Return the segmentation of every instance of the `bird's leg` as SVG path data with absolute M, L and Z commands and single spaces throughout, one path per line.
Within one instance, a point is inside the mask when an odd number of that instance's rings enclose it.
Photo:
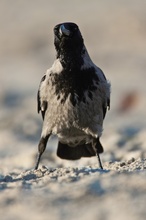
M 38 156 L 37 161 L 35 166 L 35 170 L 38 169 L 39 163 L 42 155 L 46 148 L 46 146 L 48 139 L 50 135 L 45 136 L 47 137 L 41 137 L 38 147 Z
M 102 170 L 103 168 L 99 154 L 100 153 L 96 153 L 98 160 L 99 166 Z
M 94 150 L 98 160 L 99 166 L 102 170 L 103 168 L 102 164 L 98 151 L 98 147 L 99 139 L 94 139 L 92 143 L 93 150 Z M 97 142 L 97 140 L 98 140 L 98 141 Z

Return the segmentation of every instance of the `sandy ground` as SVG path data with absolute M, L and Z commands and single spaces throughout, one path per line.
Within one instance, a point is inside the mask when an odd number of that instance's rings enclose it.
M 146 141 L 146 98 L 146 72 L 146 4 L 145 0 L 133 0 L 77 1 L 70 2 L 65 0 L 60 1 L 34 0 L 30 1 L 16 0 L 12 2 L 6 0 L 0 2 L 0 83 L 0 171 L 0 219 L 5 220 L 21 219 L 50 220 L 84 219 L 113 220 L 144 220 L 146 215 L 145 203 L 146 199 Z M 99 170 L 96 158 L 84 159 L 76 162 L 60 160 L 56 155 L 56 138 L 54 137 L 49 141 L 47 149 L 43 157 L 38 171 L 33 170 L 35 164 L 37 152 L 37 146 L 40 136 L 42 123 L 41 116 L 36 113 L 36 94 L 40 80 L 46 69 L 52 65 L 55 55 L 52 30 L 55 25 L 64 21 L 72 21 L 78 24 L 84 37 L 86 46 L 93 60 L 105 73 L 112 85 L 111 108 L 105 120 L 102 142 L 106 151 L 101 156 L 103 162 L 104 170 Z

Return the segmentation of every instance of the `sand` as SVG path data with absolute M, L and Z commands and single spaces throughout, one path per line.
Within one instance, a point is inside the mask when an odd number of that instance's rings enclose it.
M 33 1 L 23 1 L 13 0 L 13 4 L 8 1 L 0 1 L 0 25 L 1 29 L 0 42 L 0 130 L 0 219 L 5 220 L 21 219 L 52 220 L 96 219 L 101 220 L 144 220 L 146 215 L 145 203 L 146 199 L 146 124 L 146 98 L 146 76 L 145 72 L 146 68 L 145 56 L 146 52 L 146 15 L 145 11 L 146 5 L 145 0 L 128 0 L 82 1 L 76 1 L 70 2 L 65 0 L 60 2 L 52 0 Z M 39 169 L 34 171 L 37 153 L 37 147 L 40 136 L 42 123 L 41 116 L 37 114 L 36 94 L 40 80 L 47 68 L 51 66 L 54 60 L 55 54 L 53 43 L 53 34 L 52 30 L 55 25 L 64 21 L 72 21 L 78 24 L 84 37 L 86 46 L 93 60 L 105 73 L 112 85 L 111 100 L 111 109 L 105 118 L 103 135 L 101 139 L 105 151 L 101 156 L 104 169 L 100 170 L 98 166 L 96 157 L 77 161 L 68 161 L 57 158 L 56 153 L 57 141 L 54 136 L 49 140 L 47 148 L 42 158 Z

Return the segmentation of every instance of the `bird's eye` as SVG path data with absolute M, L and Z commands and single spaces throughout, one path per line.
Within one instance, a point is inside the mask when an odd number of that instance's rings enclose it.
M 76 27 L 74 27 L 74 31 L 77 31 L 79 29 Z

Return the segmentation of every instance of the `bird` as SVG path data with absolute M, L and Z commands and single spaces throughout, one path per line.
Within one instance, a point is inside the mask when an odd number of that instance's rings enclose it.
M 40 83 L 37 97 L 38 109 L 38 113 L 41 112 L 43 121 L 41 137 L 38 146 L 38 154 L 35 169 L 36 171 L 38 169 L 41 157 L 45 150 L 48 140 L 52 134 L 58 136 L 57 156 L 62 159 L 71 160 L 77 160 L 83 157 L 90 157 L 97 156 L 99 167 L 103 170 L 103 166 L 99 154 L 103 153 L 104 149 L 100 141 L 103 129 L 103 121 L 107 112 L 110 108 L 110 91 L 111 85 L 109 80 L 107 80 L 103 72 L 99 67 L 95 65 L 91 59 L 85 46 L 83 37 L 77 24 L 70 22 L 66 22 L 55 25 L 54 29 L 54 44 L 56 52 L 56 57 L 52 66 L 46 72 L 43 76 Z

